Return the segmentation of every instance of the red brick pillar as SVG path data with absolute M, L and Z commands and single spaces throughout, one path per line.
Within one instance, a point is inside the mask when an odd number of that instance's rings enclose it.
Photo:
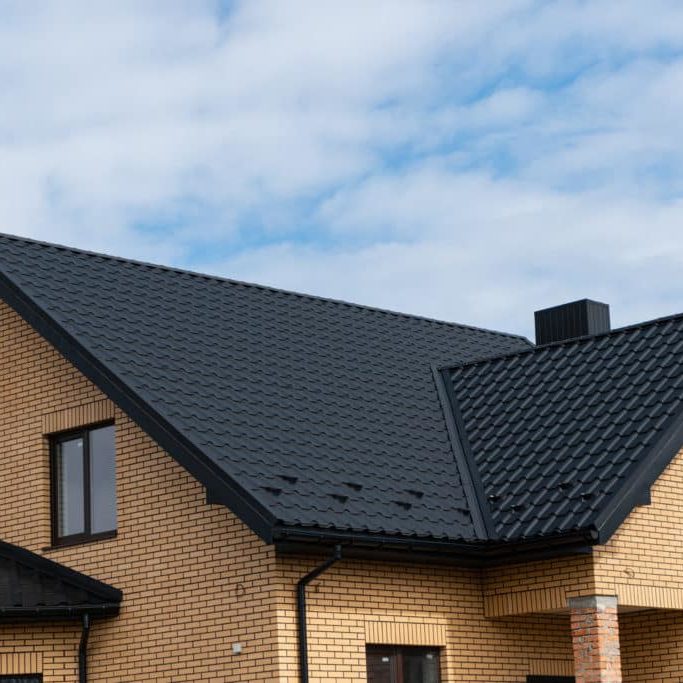
M 616 597 L 604 596 L 592 596 L 570 599 L 571 625 L 576 683 L 622 683 L 619 636 L 619 628 Z

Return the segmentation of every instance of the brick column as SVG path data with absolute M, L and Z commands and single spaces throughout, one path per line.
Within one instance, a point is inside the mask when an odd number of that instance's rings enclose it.
M 576 683 L 622 683 L 617 605 L 617 598 L 609 596 L 590 596 L 570 599 L 568 603 L 571 614 L 571 629 Z

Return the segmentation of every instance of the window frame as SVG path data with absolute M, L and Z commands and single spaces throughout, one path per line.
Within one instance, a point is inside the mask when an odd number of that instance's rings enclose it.
M 437 657 L 437 666 L 439 678 L 439 682 L 443 683 L 443 678 L 441 664 L 442 647 L 434 646 L 415 646 L 409 645 L 405 646 L 399 645 L 383 645 L 366 643 L 366 663 L 368 656 L 371 652 L 376 655 L 387 655 L 394 658 L 395 666 L 395 683 L 404 683 L 403 668 L 403 660 L 405 652 L 422 653 L 434 653 Z
M 108 427 L 115 427 L 113 419 L 81 427 L 48 435 L 50 459 L 51 517 L 51 547 L 61 547 L 86 543 L 112 538 L 117 535 L 117 529 L 110 530 L 94 533 L 89 532 L 92 526 L 92 515 L 91 504 L 92 500 L 90 442 L 89 434 L 93 431 Z M 59 489 L 57 461 L 57 455 L 58 447 L 61 443 L 78 439 L 83 439 L 83 458 L 84 532 L 61 537 L 58 532 L 59 520 L 58 502 L 59 498 Z M 115 506 L 117 501 L 115 495 Z

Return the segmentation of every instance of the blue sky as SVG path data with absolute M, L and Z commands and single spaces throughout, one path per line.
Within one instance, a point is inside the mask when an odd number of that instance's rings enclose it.
M 530 334 L 533 309 L 586 296 L 610 302 L 616 325 L 683 311 L 683 3 L 656 0 L 562 1 L 361 0 L 127 1 L 96 3 L 74 0 L 35 2 L 0 0 L 0 230 L 7 232 L 435 317 Z

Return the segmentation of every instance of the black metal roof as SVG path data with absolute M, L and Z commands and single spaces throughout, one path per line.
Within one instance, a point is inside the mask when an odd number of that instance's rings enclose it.
M 521 542 L 525 549 L 551 543 L 577 549 L 606 538 L 646 494 L 648 487 L 682 445 L 683 317 L 676 317 L 560 344 L 536 347 L 521 337 L 370 308 L 0 235 L 0 295 L 118 404 L 207 488 L 209 500 L 226 504 L 268 542 L 293 543 L 308 539 L 383 545 L 384 549 L 406 548 L 492 557 Z
M 683 316 L 679 315 L 568 342 L 540 347 L 515 354 L 456 367 L 449 372 L 466 447 L 479 474 L 492 519 L 495 536 L 504 540 L 551 535 L 592 528 L 605 541 L 636 503 L 646 500 L 648 488 L 683 444 L 682 417 L 683 406 Z
M 470 539 L 483 536 L 469 485 L 463 483 L 453 453 L 431 366 L 530 347 L 524 338 L 119 259 L 7 236 L 0 236 L 0 295 L 118 403 L 211 491 L 213 499 L 224 501 L 267 541 L 276 527 L 306 527 L 445 539 Z
M 117 589 L 25 549 L 0 541 L 0 619 L 70 618 L 87 613 L 95 617 L 117 614 L 123 594 Z

